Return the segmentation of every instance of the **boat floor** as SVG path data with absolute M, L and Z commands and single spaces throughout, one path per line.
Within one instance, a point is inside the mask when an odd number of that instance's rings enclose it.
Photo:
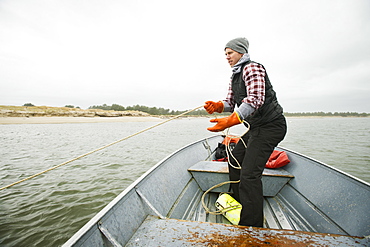
M 281 229 L 316 232 L 313 226 L 312 226 L 306 221 L 300 217 L 300 215 L 288 209 L 284 200 L 278 196 L 273 197 L 264 197 L 264 221 L 263 228 Z M 201 199 L 203 193 L 202 191 L 198 191 L 198 194 L 195 194 L 191 204 L 189 206 L 185 214 L 180 217 L 174 217 L 170 214 L 166 216 L 169 218 L 174 218 L 186 220 L 215 223 L 232 224 L 222 215 L 207 214 L 202 204 Z M 206 195 L 204 202 L 210 211 L 216 211 L 215 203 L 220 193 L 211 192 Z
M 147 218 L 126 245 L 127 246 L 198 246 L 291 246 L 367 246 L 369 243 L 368 239 L 341 235 L 294 231 L 290 230 L 274 230 L 262 228 L 258 228 L 238 226 L 214 223 L 190 221 L 174 219 L 161 219 L 155 216 L 148 216 Z
M 264 228 L 259 228 L 239 226 L 234 226 L 222 215 L 218 215 L 206 214 L 204 209 L 200 200 L 202 192 L 201 191 L 183 216 L 176 219 L 168 215 L 162 219 L 157 216 L 149 215 L 136 232 L 126 246 L 251 246 L 293 246 L 369 246 L 370 240 L 366 238 L 332 234 L 317 233 L 301 219 L 291 213 L 287 212 L 283 207 L 283 203 L 278 197 L 265 197 L 264 207 L 265 217 Z M 217 210 L 214 205 L 219 193 L 210 192 L 205 198 L 205 202 L 211 211 Z

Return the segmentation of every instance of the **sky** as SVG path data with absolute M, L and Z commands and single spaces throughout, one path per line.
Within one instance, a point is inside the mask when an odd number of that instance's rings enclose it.
M 58 106 L 73 105 L 86 109 L 91 105 L 116 104 L 124 106 L 141 105 L 176 110 L 188 110 L 203 105 L 206 100 L 216 101 L 225 99 L 231 74 L 231 70 L 224 56 L 225 43 L 236 37 L 246 37 L 250 42 L 249 51 L 251 59 L 264 65 L 281 104 L 286 112 L 370 112 L 370 0 L 279 0 L 243 1 L 200 0 L 175 1 L 155 0 L 0 0 L 0 105 L 20 105 L 31 103 L 35 105 Z

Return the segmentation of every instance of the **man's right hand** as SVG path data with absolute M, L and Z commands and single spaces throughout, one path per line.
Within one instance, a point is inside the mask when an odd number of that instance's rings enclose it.
M 210 101 L 206 101 L 204 107 L 206 111 L 210 114 L 213 114 L 215 112 L 222 113 L 224 108 L 224 105 L 222 101 L 216 102 Z

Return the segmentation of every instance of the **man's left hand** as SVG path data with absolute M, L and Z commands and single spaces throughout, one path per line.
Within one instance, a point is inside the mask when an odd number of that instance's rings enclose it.
M 215 119 L 211 119 L 210 122 L 213 122 L 218 123 L 214 126 L 206 129 L 213 132 L 217 132 L 225 130 L 225 129 L 241 123 L 242 122 L 236 112 L 234 112 L 234 113 L 227 117 Z

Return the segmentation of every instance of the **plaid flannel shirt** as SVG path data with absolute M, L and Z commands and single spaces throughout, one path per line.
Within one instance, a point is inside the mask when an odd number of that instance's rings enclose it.
M 244 67 L 243 72 L 243 80 L 245 83 L 247 91 L 247 96 L 242 101 L 242 102 L 250 104 L 253 108 L 257 109 L 263 105 L 265 98 L 265 76 L 266 72 L 262 65 L 258 64 L 254 62 L 251 62 Z M 235 105 L 234 99 L 230 80 L 228 92 L 225 101 L 230 107 L 230 112 L 234 111 Z

